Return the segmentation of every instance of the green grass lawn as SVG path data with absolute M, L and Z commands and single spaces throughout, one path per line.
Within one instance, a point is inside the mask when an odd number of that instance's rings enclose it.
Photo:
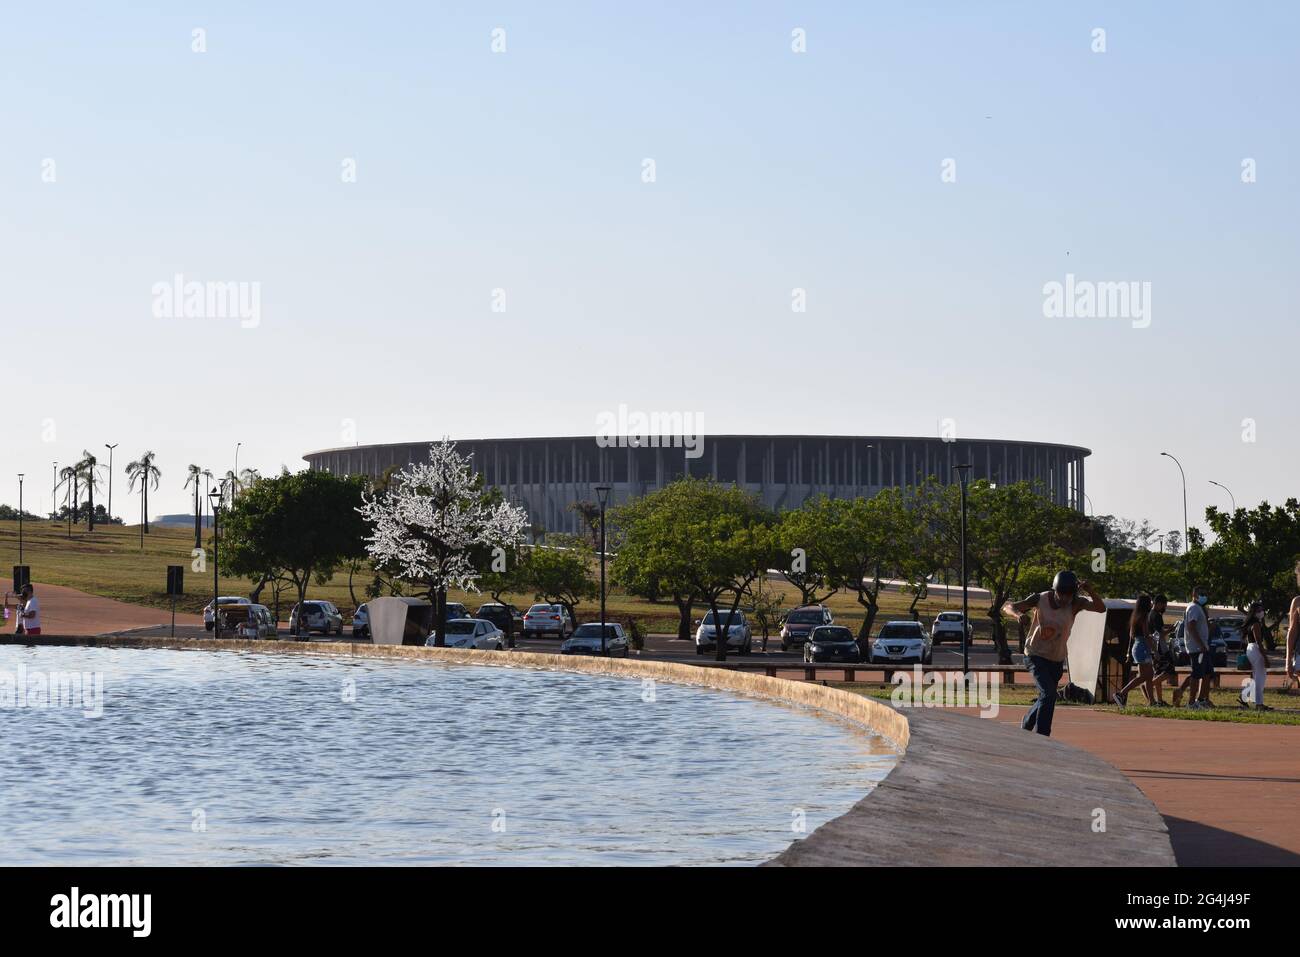
M 212 595 L 212 571 L 202 574 L 191 571 L 192 528 L 152 526 L 142 543 L 139 526 L 98 526 L 92 535 L 83 524 L 73 528 L 70 538 L 66 525 L 42 521 L 24 522 L 24 560 L 31 568 L 34 581 L 71 587 L 126 602 L 160 608 L 171 607 L 165 592 L 167 564 L 184 565 L 186 595 L 177 605 L 178 610 L 197 614 Z M 635 618 L 650 633 L 676 633 L 677 613 L 672 603 L 652 603 L 612 588 L 607 601 L 610 617 Z M 358 575 L 350 591 L 346 571 L 321 586 L 311 585 L 307 596 L 333 601 L 347 616 L 364 597 L 365 575 Z M 857 630 L 864 615 L 853 594 L 837 594 L 827 601 L 837 620 Z M 7 580 L 9 566 L 18 563 L 18 523 L 0 521 L 0 557 Z M 877 622 L 906 617 L 911 597 L 886 591 L 881 597 L 881 610 Z M 952 601 L 945 602 L 941 588 L 917 606 L 927 620 L 942 610 L 960 609 L 960 592 L 954 589 Z M 247 594 L 253 585 L 250 581 L 221 577 L 221 594 Z M 972 605 L 971 614 L 978 638 L 990 639 L 989 624 L 978 605 Z M 449 600 L 463 602 L 473 611 L 489 595 L 452 593 Z M 798 592 L 786 583 L 772 583 L 786 597 L 786 609 L 798 604 Z M 578 605 L 578 618 L 585 619 L 599 612 L 595 601 Z M 294 595 L 290 589 L 281 594 L 281 618 L 286 620 Z M 524 609 L 534 601 L 533 594 L 507 595 L 509 600 Z M 263 604 L 274 607 L 269 587 L 262 594 Z
M 1238 702 L 1239 689 L 1224 687 L 1211 692 L 1211 699 L 1217 707 L 1212 711 L 1192 711 L 1184 707 L 1148 707 L 1138 691 L 1130 694 L 1128 707 L 1122 709 L 1110 704 L 1088 705 L 1058 702 L 1057 708 L 1084 708 L 1127 715 L 1178 720 L 1219 721 L 1254 724 L 1300 725 L 1300 694 L 1286 694 L 1280 689 L 1266 689 L 1264 703 L 1277 710 L 1270 712 L 1258 712 L 1241 708 Z M 1031 685 L 1024 684 L 1010 685 L 1002 684 L 999 689 L 999 704 L 1009 706 L 1028 706 L 1035 700 L 1036 692 Z M 830 682 L 831 686 L 879 699 L 890 700 L 893 686 L 866 682 Z M 1166 689 L 1165 700 L 1172 703 L 1172 694 Z

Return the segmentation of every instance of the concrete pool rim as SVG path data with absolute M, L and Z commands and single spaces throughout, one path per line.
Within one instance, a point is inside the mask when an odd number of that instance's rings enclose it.
M 585 673 L 654 680 L 704 687 L 801 706 L 846 720 L 881 736 L 901 753 L 893 770 L 853 807 L 792 844 L 768 864 L 787 866 L 1024 865 L 1174 866 L 1175 860 L 1165 821 L 1141 791 L 1112 765 L 1082 750 L 1005 724 L 932 709 L 897 710 L 880 700 L 820 684 L 674 662 L 559 655 L 516 651 L 503 652 L 330 642 L 259 641 L 116 636 L 41 636 L 4 636 L 0 643 L 19 646 L 70 646 L 251 652 L 457 663 Z

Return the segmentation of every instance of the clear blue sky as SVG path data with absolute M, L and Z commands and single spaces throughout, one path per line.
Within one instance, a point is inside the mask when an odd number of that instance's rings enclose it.
M 1071 442 L 1092 448 L 1087 487 L 1096 510 L 1181 527 L 1177 468 L 1157 452 L 1171 449 L 1187 466 L 1191 513 L 1228 500 L 1208 479 L 1229 485 L 1242 505 L 1294 495 L 1300 464 L 1295 438 L 1299 160 L 1295 100 L 1300 9 L 1291 3 L 841 3 L 501 4 L 484 13 L 474 4 L 75 4 L 8 4 L 0 14 L 0 310 L 8 337 L 9 433 L 0 455 L 4 475 L 26 470 L 35 507 L 48 507 L 50 463 L 116 441 L 120 461 L 152 447 L 165 476 L 155 511 L 185 511 L 184 468 L 190 461 L 224 472 L 241 440 L 240 465 L 300 468 L 303 451 L 344 444 L 347 419 L 362 444 L 422 438 L 594 433 L 597 414 L 619 406 L 700 413 L 709 432 L 936 434 L 942 419 L 954 418 L 959 436 Z M 150 289 L 179 272 L 189 279 L 261 282 L 261 324 L 246 330 L 235 319 L 155 319 Z M 1045 319 L 1042 287 L 1066 276 L 1152 283 L 1150 328 L 1121 319 Z M 792 288 L 807 289 L 808 312 L 791 313 Z M 191 30 L 206 29 L 207 53 L 191 52 Z M 795 27 L 807 30 L 807 53 L 790 51 Z M 1240 182 L 1245 157 L 1257 161 L 1257 183 Z M 357 182 L 341 182 L 343 159 L 356 158 Z M 940 181 L 943 159 L 956 159 L 957 182 Z M 641 182 L 642 159 L 655 159 L 657 182 Z M 507 53 L 490 51 L 495 27 L 505 28 Z M 492 289 L 506 290 L 506 313 L 491 311 Z M 1106 53 L 1091 52 L 1095 27 L 1106 29 Z M 1241 441 L 1244 418 L 1256 420 L 1257 442 Z M 56 182 L 42 182 L 44 160 L 54 159 Z

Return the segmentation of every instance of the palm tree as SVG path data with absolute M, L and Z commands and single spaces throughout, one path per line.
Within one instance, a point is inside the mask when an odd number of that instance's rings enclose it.
M 202 549 L 202 527 L 201 504 L 199 496 L 199 483 L 204 474 L 203 470 L 197 464 L 189 464 L 188 469 L 188 476 L 184 487 L 188 488 L 193 484 L 194 492 L 194 517 L 195 549 Z
M 78 464 L 72 464 L 59 470 L 60 485 L 65 486 L 70 496 L 71 504 L 68 519 L 69 523 L 68 530 L 68 537 L 71 538 L 71 527 L 77 521 L 79 509 L 79 489 L 80 469 Z
M 146 451 L 138 459 L 127 464 L 125 470 L 129 480 L 128 490 L 132 490 L 137 481 L 141 483 L 142 506 L 142 536 L 149 532 L 147 517 L 147 492 L 150 481 L 156 490 L 159 486 L 161 473 L 154 463 L 156 455 L 153 451 Z
M 211 517 L 211 510 L 210 487 L 213 482 L 215 482 L 215 477 L 211 470 L 204 469 L 201 474 L 204 480 L 204 488 L 203 505 L 207 510 L 207 514 Z
M 83 450 L 83 459 L 73 466 L 80 471 L 87 494 L 88 510 L 87 514 L 88 522 L 88 531 L 93 532 L 94 526 L 94 491 L 100 481 L 97 472 L 98 465 L 96 457 L 87 450 Z

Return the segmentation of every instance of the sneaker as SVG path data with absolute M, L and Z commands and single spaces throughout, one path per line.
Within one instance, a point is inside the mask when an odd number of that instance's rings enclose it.
M 1261 703 L 1254 706 L 1255 710 L 1263 712 L 1272 711 L 1274 710 L 1274 708 Z
M 1192 700 L 1187 706 L 1188 710 L 1203 710 L 1204 706 L 1202 702 L 1198 700 Z
M 1117 692 L 1112 699 L 1113 703 L 1122 708 L 1126 707 L 1127 696 L 1126 694 Z

